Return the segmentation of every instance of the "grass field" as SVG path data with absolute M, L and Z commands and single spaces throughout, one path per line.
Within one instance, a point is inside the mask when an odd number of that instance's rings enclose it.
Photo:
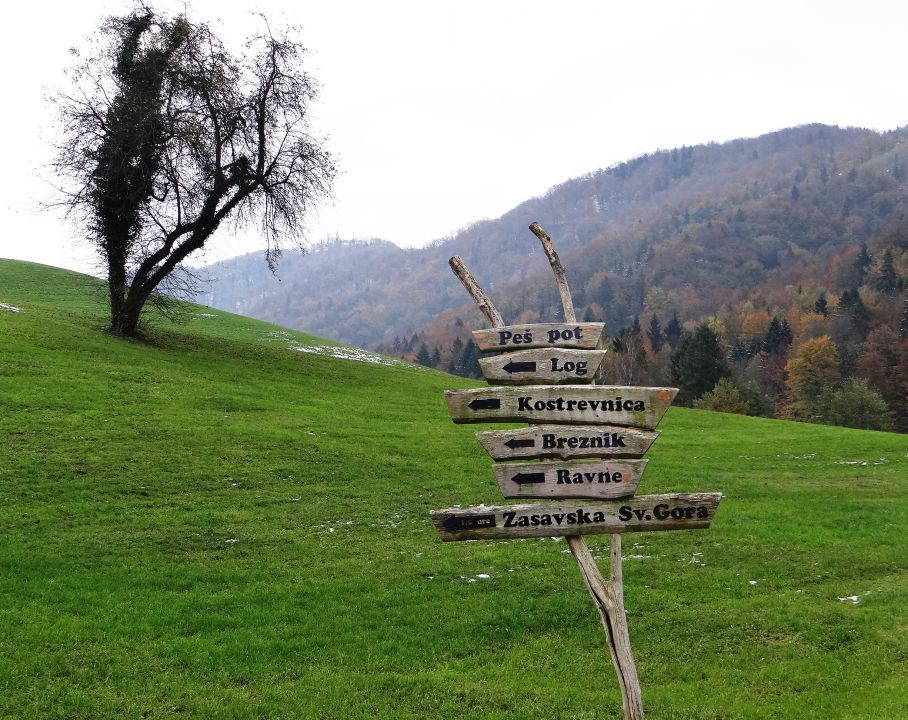
M 102 297 L 95 281 L 51 268 L 0 260 L 0 326 L 0 718 L 50 718 L 561 719 L 621 718 L 620 698 L 597 616 L 563 540 L 440 543 L 428 517 L 429 509 L 500 501 L 488 458 L 473 437 L 474 428 L 449 421 L 441 392 L 467 381 L 416 367 L 339 359 L 326 354 L 333 343 L 206 308 L 191 308 L 183 325 L 156 324 L 150 344 L 120 341 L 105 334 Z M 639 493 L 723 491 L 725 496 L 711 530 L 626 535 L 624 546 L 628 620 L 648 717 L 653 720 L 765 718 L 908 719 L 908 437 L 674 408 L 665 418 Z M 607 538 L 591 537 L 588 544 L 607 559 Z

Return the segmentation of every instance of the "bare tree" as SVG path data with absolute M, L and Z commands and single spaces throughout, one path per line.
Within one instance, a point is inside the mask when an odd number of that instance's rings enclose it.
M 113 333 L 135 337 L 144 305 L 169 283 L 178 282 L 181 263 L 192 253 L 201 249 L 225 219 L 239 226 L 258 224 L 267 244 L 267 262 L 273 267 L 286 236 L 301 244 L 304 218 L 315 202 L 329 195 L 335 174 L 334 161 L 321 142 L 309 134 L 308 111 L 318 92 L 314 81 L 300 68 L 305 51 L 288 30 L 276 36 L 262 17 L 265 32 L 248 40 L 244 56 L 234 57 L 205 23 L 193 23 L 183 15 L 169 18 L 144 5 L 131 15 L 109 18 L 100 29 L 94 54 L 78 57 L 70 73 L 73 91 L 55 100 L 63 129 L 54 168 L 64 180 L 64 204 L 70 216 L 81 222 L 106 265 Z
M 613 339 L 611 352 L 606 356 L 603 369 L 605 379 L 610 383 L 620 385 L 640 385 L 643 381 L 647 364 L 646 354 L 642 339 L 642 332 L 637 328 L 625 328 Z

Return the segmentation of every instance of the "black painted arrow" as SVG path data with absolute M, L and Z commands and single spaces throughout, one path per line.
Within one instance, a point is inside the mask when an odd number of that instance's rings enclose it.
M 531 439 L 511 439 L 503 443 L 503 444 L 513 450 L 519 448 L 528 448 L 535 447 L 535 440 Z
M 545 482 L 545 472 L 540 472 L 538 473 L 519 473 L 512 477 L 512 481 L 520 485 L 524 484 L 543 483 Z
M 518 362 L 510 361 L 505 366 L 504 364 L 503 369 L 510 374 L 524 372 L 535 372 L 537 366 L 536 362 Z
M 499 399 L 477 399 L 470 402 L 470 403 L 466 406 L 475 411 L 482 410 L 489 410 L 500 409 L 501 403 Z
M 486 515 L 479 515 L 461 516 L 451 515 L 447 516 L 443 522 L 444 528 L 450 532 L 454 532 L 479 528 L 496 527 L 496 517 L 493 513 Z

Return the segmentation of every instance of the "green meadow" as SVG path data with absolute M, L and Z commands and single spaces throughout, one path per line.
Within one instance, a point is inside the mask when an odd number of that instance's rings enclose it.
M 427 514 L 434 508 L 501 502 L 488 459 L 473 435 L 478 426 L 455 426 L 448 418 L 442 391 L 469 382 L 419 367 L 344 358 L 337 344 L 208 308 L 186 306 L 182 325 L 153 322 L 146 344 L 107 336 L 102 286 L 90 278 L 38 265 L 0 260 L 0 351 L 0 718 L 221 718 L 581 720 L 621 718 L 621 702 L 599 619 L 563 539 L 441 543 Z M 648 718 L 655 720 L 806 718 L 869 720 L 908 718 L 908 437 L 672 408 L 663 421 L 639 493 L 722 491 L 725 497 L 709 530 L 625 535 L 625 606 Z M 607 571 L 608 538 L 593 535 L 587 540 Z

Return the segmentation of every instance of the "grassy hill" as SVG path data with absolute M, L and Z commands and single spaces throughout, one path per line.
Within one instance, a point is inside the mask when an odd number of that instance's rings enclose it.
M 449 422 L 441 393 L 466 381 L 412 366 L 340 359 L 333 343 L 207 308 L 190 307 L 185 325 L 156 325 L 150 345 L 126 342 L 107 336 L 97 282 L 52 268 L 0 260 L 0 718 L 311 718 L 315 719 L 538 718 L 574 720 L 620 717 L 620 699 L 597 616 L 563 540 L 441 544 L 427 516 L 430 508 L 498 501 L 489 462 L 468 428 Z M 908 447 L 904 436 L 672 409 L 664 421 L 640 492 L 723 490 L 726 496 L 711 530 L 628 535 L 625 541 L 626 606 L 648 717 L 655 719 L 906 718 L 908 713 Z M 596 555 L 608 548 L 606 538 L 588 540 Z

